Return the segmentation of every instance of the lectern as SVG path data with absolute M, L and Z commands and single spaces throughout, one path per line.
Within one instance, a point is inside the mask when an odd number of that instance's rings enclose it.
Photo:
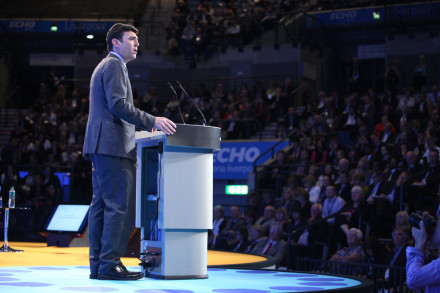
M 144 263 L 142 270 L 149 277 L 167 279 L 180 279 L 207 278 L 207 230 L 212 228 L 213 193 L 213 152 L 220 149 L 220 128 L 207 126 L 181 124 L 177 124 L 176 133 L 168 137 L 160 131 L 154 133 L 144 132 L 137 133 L 136 141 L 137 145 L 136 204 L 136 227 L 141 228 L 141 253 Z

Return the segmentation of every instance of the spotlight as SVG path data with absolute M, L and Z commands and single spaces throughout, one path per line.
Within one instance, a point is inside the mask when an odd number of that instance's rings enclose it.
M 88 34 L 86 37 L 87 39 L 92 40 L 94 37 L 94 35 L 92 34 Z
M 56 32 L 58 30 L 57 23 L 58 22 L 53 21 L 51 25 L 50 29 L 52 32 Z

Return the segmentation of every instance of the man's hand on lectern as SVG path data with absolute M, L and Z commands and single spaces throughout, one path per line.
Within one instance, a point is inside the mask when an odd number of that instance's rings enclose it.
M 165 134 L 170 135 L 174 134 L 176 130 L 176 126 L 174 122 L 173 122 L 167 118 L 163 117 L 156 117 L 153 129 L 157 129 L 163 131 Z

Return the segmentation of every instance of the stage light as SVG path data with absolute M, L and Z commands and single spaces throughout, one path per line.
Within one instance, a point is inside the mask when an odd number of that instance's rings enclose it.
M 94 35 L 92 34 L 88 34 L 86 37 L 87 39 L 92 40 L 94 37 Z
M 52 22 L 50 29 L 52 32 L 56 32 L 58 30 L 57 23 L 58 22 L 53 21 L 55 22 Z
M 248 185 L 226 185 L 225 189 L 225 193 L 228 195 L 247 195 L 248 193 Z
M 373 19 L 376 20 L 380 20 L 380 12 L 377 8 L 374 12 L 373 10 L 372 16 L 373 14 Z

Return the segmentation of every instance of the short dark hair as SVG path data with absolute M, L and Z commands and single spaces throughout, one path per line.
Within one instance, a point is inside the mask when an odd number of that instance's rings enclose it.
M 123 34 L 124 32 L 131 31 L 137 34 L 138 33 L 138 29 L 132 25 L 120 23 L 116 23 L 111 27 L 107 33 L 106 38 L 107 46 L 107 50 L 110 52 L 113 48 L 112 39 L 116 38 L 117 39 L 121 41 L 122 41 Z

